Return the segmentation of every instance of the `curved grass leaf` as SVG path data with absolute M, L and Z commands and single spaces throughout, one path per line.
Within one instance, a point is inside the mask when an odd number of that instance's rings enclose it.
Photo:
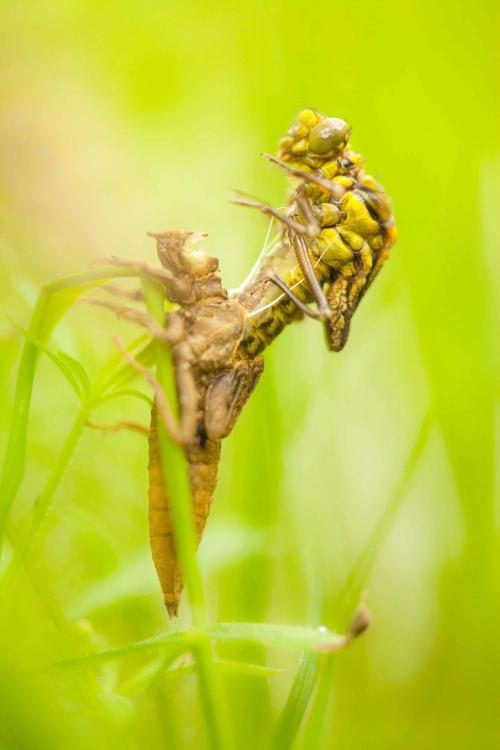
M 347 637 L 330 631 L 323 627 L 318 628 L 262 623 L 230 622 L 232 623 L 217 623 L 208 627 L 206 633 L 210 639 L 220 642 L 232 642 L 257 643 L 280 649 L 331 653 L 344 647 L 348 641 Z M 54 669 L 63 670 L 81 667 L 94 663 L 101 663 L 142 653 L 153 653 L 157 651 L 189 651 L 205 640 L 205 634 L 195 630 L 161 634 L 123 647 L 73 658 L 49 666 Z
M 27 428 L 38 350 L 30 340 L 25 341 L 17 378 L 12 417 L 0 482 L 0 553 L 2 547 L 6 523 L 14 500 L 24 475 L 26 452 Z M 40 292 L 28 329 L 30 336 L 45 343 L 60 319 L 82 293 L 93 286 L 98 285 L 114 277 L 138 276 L 138 269 L 132 266 L 103 268 L 64 278 L 43 288 Z
M 346 637 L 322 627 L 314 628 L 314 627 L 259 623 L 231 622 L 233 623 L 217 623 L 208 628 L 209 635 L 217 641 L 227 641 L 251 643 L 258 643 L 270 647 L 281 649 L 327 652 L 335 652 L 346 645 Z
M 195 643 L 194 634 L 188 631 L 180 631 L 176 632 L 163 634 L 119 648 L 91 654 L 81 657 L 76 657 L 53 663 L 47 667 L 51 671 L 63 671 L 85 667 L 94 664 L 100 664 L 134 655 L 153 653 L 160 651 L 166 653 L 183 653 L 190 650 Z
M 90 391 L 90 379 L 86 369 L 79 361 L 61 350 L 58 350 L 57 355 L 60 361 L 65 363 L 69 371 L 71 371 L 77 381 L 81 385 L 82 394 L 87 397 Z
M 60 350 L 56 353 L 52 352 L 43 342 L 32 335 L 28 331 L 9 319 L 14 328 L 22 334 L 39 352 L 43 353 L 53 362 L 63 375 L 80 400 L 81 400 L 84 393 L 81 378 L 81 373 L 76 374 L 75 363 L 84 371 L 88 383 L 88 376 L 83 366 L 71 357 Z
M 270 750 L 279 750 L 284 747 L 291 748 L 297 736 L 317 682 L 321 656 L 313 651 L 302 654 L 298 668 L 286 702 L 276 724 L 269 746 Z M 324 597 L 319 589 L 315 594 L 313 601 L 311 615 L 311 623 L 318 624 L 323 618 L 325 607 Z
M 121 684 L 119 692 L 125 695 L 130 695 L 156 687 L 160 682 L 182 675 L 195 673 L 196 667 L 192 660 L 188 661 L 184 660 L 174 665 L 175 656 L 170 656 L 149 664 Z M 266 678 L 280 675 L 287 671 L 286 669 L 266 666 L 252 663 L 232 660 L 214 659 L 214 667 L 222 674 L 228 676 L 238 676 Z
M 112 571 L 110 575 L 103 579 L 92 583 L 87 587 L 77 592 L 75 597 L 68 607 L 68 617 L 72 620 L 77 620 L 86 617 L 90 614 L 129 599 L 153 594 L 158 592 L 158 584 L 153 574 L 153 566 L 149 549 L 143 549 L 134 556 L 123 562 L 118 569 Z
M 331 655 L 324 655 L 320 657 L 318 685 L 305 728 L 300 746 L 300 750 L 319 750 L 323 744 L 323 738 L 325 727 L 325 720 L 332 695 L 332 688 L 335 662 Z
M 291 748 L 295 739 L 308 705 L 315 686 L 319 667 L 320 653 L 308 652 L 302 656 L 295 678 L 286 703 L 277 723 L 269 746 L 270 750 L 280 750 L 284 748 Z
M 118 389 L 122 388 L 139 376 L 135 370 L 124 360 L 123 355 L 116 350 L 98 374 L 95 380 L 95 384 L 98 391 L 104 395 L 115 392 Z M 155 342 L 151 341 L 149 336 L 140 336 L 124 347 L 130 353 L 142 364 L 147 367 L 153 366 L 155 362 Z

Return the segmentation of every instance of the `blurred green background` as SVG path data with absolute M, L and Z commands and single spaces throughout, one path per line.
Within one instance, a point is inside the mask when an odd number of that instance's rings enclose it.
M 297 112 L 306 105 L 352 124 L 353 144 L 392 197 L 400 238 L 385 269 L 356 314 L 349 344 L 339 356 L 326 352 L 320 327 L 309 320 L 286 331 L 267 354 L 265 375 L 223 451 L 219 486 L 200 554 L 211 619 L 308 624 L 317 597 L 326 602 L 322 622 L 341 628 L 339 597 L 357 559 L 356 597 L 362 590 L 375 622 L 366 636 L 335 658 L 332 690 L 324 712 L 324 734 L 310 730 L 294 747 L 345 750 L 499 747 L 500 743 L 498 549 L 498 480 L 495 476 L 495 325 L 498 321 L 500 202 L 499 6 L 497 2 L 286 2 L 259 3 L 53 0 L 27 4 L 4 0 L 1 6 L 1 228 L 1 428 L 5 444 L 22 339 L 5 316 L 26 327 L 39 287 L 50 280 L 83 270 L 92 259 L 112 254 L 154 260 L 154 248 L 145 231 L 178 228 L 208 231 L 207 251 L 220 257 L 224 281 L 228 287 L 240 284 L 262 246 L 267 226 L 260 216 L 228 204 L 229 187 L 237 187 L 281 205 L 287 187 L 258 154 L 272 151 Z M 58 659 L 125 644 L 166 630 L 165 618 L 147 546 L 147 446 L 143 436 L 85 431 L 33 554 L 36 578 L 23 575 L 0 604 L 0 748 L 204 748 L 206 742 L 194 675 L 186 673 L 127 691 L 122 684 L 146 664 L 138 659 L 53 677 L 38 669 Z M 51 470 L 77 408 L 74 395 L 48 359 L 41 358 L 30 419 L 27 473 L 12 513 L 21 530 Z M 291 686 L 297 655 L 241 647 L 224 655 L 283 668 L 273 677 L 223 675 L 228 711 L 237 748 L 265 746 Z M 131 336 L 130 328 L 105 312 L 76 305 L 56 331 L 53 342 L 95 371 L 112 351 L 112 335 Z M 146 405 L 121 400 L 102 409 L 101 421 L 125 416 L 147 422 Z M 179 626 L 190 622 L 184 605 Z

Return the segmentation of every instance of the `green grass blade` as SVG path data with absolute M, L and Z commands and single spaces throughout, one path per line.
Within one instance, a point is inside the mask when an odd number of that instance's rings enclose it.
M 325 725 L 325 720 L 332 692 L 331 688 L 333 683 L 335 660 L 331 655 L 323 655 L 320 660 L 318 684 L 315 696 L 304 732 L 300 746 L 301 750 L 319 750 L 323 745 L 322 741 Z
M 25 463 L 27 426 L 37 354 L 37 350 L 31 341 L 27 340 L 24 346 L 17 380 L 11 428 L 7 444 L 0 485 L 0 556 L 5 532 L 5 526 L 11 506 L 23 477 Z M 29 333 L 35 336 L 40 333 L 44 320 L 49 294 L 47 290 L 43 289 L 40 294 L 32 316 L 29 328 Z
M 337 620 L 342 623 L 344 618 L 354 609 L 358 602 L 364 587 L 377 559 L 383 545 L 405 498 L 409 484 L 421 455 L 425 447 L 434 419 L 431 409 L 423 419 L 411 450 L 389 498 L 374 527 L 368 540 L 351 570 L 336 603 L 335 610 L 335 616 L 341 619 Z
M 134 695 L 144 691 L 157 687 L 159 683 L 163 680 L 167 671 L 175 673 L 182 671 L 182 665 L 169 669 L 177 658 L 175 651 L 173 653 L 148 663 L 125 680 L 119 685 L 118 690 L 122 695 Z M 193 665 L 188 665 L 192 669 Z
M 368 578 L 405 497 L 408 486 L 425 446 L 434 421 L 433 413 L 430 409 L 421 424 L 413 445 L 391 494 L 368 540 L 353 567 L 336 601 L 334 612 L 337 622 L 342 623 L 358 602 Z M 325 724 L 325 716 L 330 698 L 333 681 L 334 661 L 328 654 L 321 658 L 319 683 L 301 746 L 301 750 L 317 750 L 322 747 L 322 740 Z
M 217 623 L 207 627 L 206 634 L 210 639 L 221 642 L 259 643 L 267 646 L 285 650 L 334 653 L 347 645 L 347 637 L 330 631 L 323 627 L 317 628 L 276 624 L 256 623 L 235 623 Z M 52 666 L 61 669 L 81 667 L 91 663 L 102 663 L 142 653 L 166 652 L 178 647 L 186 651 L 196 646 L 205 639 L 205 633 L 195 630 L 162 634 L 118 648 L 70 659 Z
M 233 676 L 268 677 L 278 676 L 287 671 L 282 668 L 272 667 L 264 665 L 232 660 L 216 659 L 214 663 L 217 669 L 224 674 Z
M 178 631 L 171 633 L 166 633 L 122 647 L 105 651 L 89 654 L 85 656 L 71 658 L 49 665 L 48 670 L 63 671 L 77 669 L 91 665 L 97 665 L 139 654 L 147 655 L 159 652 L 166 654 L 171 653 L 183 653 L 189 651 L 193 646 L 197 636 L 191 631 Z
M 176 548 L 190 603 L 194 627 L 203 632 L 206 626 L 205 602 L 201 576 L 196 559 L 196 540 L 189 477 L 184 449 L 168 435 L 161 419 L 158 419 L 158 432 L 161 464 L 167 487 L 173 524 Z M 208 730 L 209 740 L 213 750 L 224 750 L 228 745 L 226 726 L 218 677 L 213 667 L 212 647 L 208 638 L 202 637 L 194 644 L 193 651 L 195 658 L 200 695 Z M 177 392 L 170 351 L 165 345 L 157 341 L 155 345 L 157 376 L 169 402 L 172 406 L 177 403 Z M 142 284 L 149 313 L 163 326 L 165 314 L 164 308 L 165 300 L 163 286 L 144 276 Z
M 232 623 L 216 623 L 208 629 L 211 637 L 218 641 L 228 641 L 250 643 L 259 643 L 269 647 L 293 650 L 315 650 L 319 652 L 335 652 L 346 645 L 346 639 L 344 635 L 338 634 L 323 627 L 316 628 L 304 626 L 286 625 L 266 623 L 252 623 L 234 622 Z
M 45 354 L 59 370 L 65 378 L 80 400 L 81 400 L 85 392 L 85 381 L 82 382 L 82 377 L 81 370 L 85 374 L 88 385 L 88 376 L 83 366 L 71 357 L 60 350 L 56 353 L 53 352 L 40 341 L 33 336 L 25 329 L 10 321 L 15 328 L 40 352 Z M 75 362 L 82 369 L 77 373 L 75 369 Z
M 195 664 L 184 660 L 176 665 L 170 666 L 176 658 L 174 655 L 149 664 L 122 683 L 119 688 L 119 692 L 124 695 L 131 695 L 156 687 L 159 682 L 187 674 L 193 674 L 196 669 Z M 252 663 L 220 659 L 214 659 L 214 667 L 223 675 L 267 678 L 283 674 L 287 670 Z
M 152 563 L 150 550 L 143 548 L 136 554 L 121 562 L 120 566 L 103 579 L 91 582 L 86 586 L 75 592 L 74 598 L 68 603 L 67 612 L 70 620 L 77 620 L 122 602 L 142 596 L 152 596 L 157 593 L 158 588 L 157 583 L 151 575 Z
M 111 356 L 108 361 L 101 369 L 94 381 L 95 389 L 104 395 L 126 386 L 133 380 L 139 377 L 137 373 L 128 363 L 124 362 L 122 354 L 116 350 Z M 153 366 L 155 362 L 155 342 L 151 341 L 149 336 L 140 336 L 124 348 L 131 354 L 142 364 L 147 367 Z
M 89 405 L 83 405 L 76 416 L 72 427 L 64 443 L 42 493 L 38 498 L 33 508 L 31 521 L 27 533 L 15 547 L 15 552 L 6 570 L 3 585 L 8 587 L 15 583 L 19 571 L 29 556 L 43 522 L 48 512 L 66 469 L 73 455 L 80 438 L 89 415 Z
M 12 505 L 24 475 L 26 452 L 27 429 L 35 371 L 38 353 L 37 347 L 28 339 L 25 343 L 20 363 L 16 385 L 12 417 L 0 482 L 0 556 L 5 534 L 5 525 Z M 64 278 L 43 288 L 40 293 L 28 329 L 29 337 L 45 343 L 58 322 L 75 300 L 89 288 L 114 277 L 138 276 L 137 268 L 126 266 L 121 268 L 104 268 Z
M 311 651 L 302 654 L 299 665 L 286 702 L 276 724 L 269 746 L 269 750 L 279 750 L 284 747 L 291 748 L 295 741 L 317 681 L 320 659 L 320 654 Z M 319 591 L 314 597 L 311 616 L 311 623 L 320 623 L 324 610 L 324 598 Z
M 68 371 L 71 372 L 74 378 L 80 386 L 81 390 L 83 396 L 88 397 L 90 390 L 90 379 L 86 369 L 79 361 L 61 350 L 58 350 L 56 355 L 66 366 Z
M 285 706 L 279 717 L 268 750 L 279 750 L 292 747 L 308 705 L 315 685 L 318 672 L 320 654 L 313 652 L 308 652 L 301 657 L 300 663 Z

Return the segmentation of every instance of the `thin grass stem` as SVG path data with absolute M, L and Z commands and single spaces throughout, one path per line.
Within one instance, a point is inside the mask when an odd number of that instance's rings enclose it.
M 221 693 L 217 674 L 213 662 L 212 645 L 206 631 L 207 623 L 204 594 L 201 575 L 196 559 L 196 540 L 189 477 L 184 449 L 167 434 L 162 420 L 158 418 L 158 430 L 161 462 L 170 503 L 176 547 L 190 603 L 194 628 L 199 636 L 193 648 L 201 700 L 211 746 L 215 750 L 223 750 L 228 747 Z M 170 349 L 160 342 L 155 342 L 157 376 L 170 404 L 178 403 Z M 160 324 L 164 325 L 164 294 L 162 288 L 152 279 L 143 276 L 142 284 L 148 310 Z
M 427 442 L 434 420 L 434 414 L 432 406 L 425 415 L 403 468 L 386 504 L 377 520 L 369 538 L 354 564 L 336 601 L 334 611 L 337 623 L 342 622 L 358 602 L 364 587 L 381 551 L 383 545 L 406 496 L 409 484 Z M 325 727 L 325 719 L 333 685 L 334 661 L 331 655 L 323 655 L 321 659 L 319 683 L 301 746 L 301 750 L 316 750 L 323 746 L 323 738 Z
M 426 443 L 434 420 L 433 411 L 429 410 L 423 420 L 405 464 L 385 506 L 379 516 L 372 531 L 370 536 L 354 564 L 339 595 L 334 610 L 336 615 L 343 620 L 348 614 L 356 606 L 385 541 L 406 496 L 408 487 Z
M 60 452 L 53 469 L 41 494 L 37 499 L 34 506 L 28 531 L 15 547 L 14 554 L 5 573 L 4 583 L 7 589 L 15 583 L 18 573 L 29 557 L 31 553 L 40 529 L 49 511 L 56 493 L 60 485 L 63 476 L 74 453 L 81 436 L 90 413 L 90 404 L 83 404 L 79 410 Z
M 286 702 L 277 721 L 269 746 L 269 750 L 280 750 L 285 747 L 290 748 L 294 745 L 305 714 L 317 683 L 319 667 L 321 657 L 318 652 L 310 651 L 305 651 L 302 655 Z M 323 594 L 318 590 L 314 594 L 309 621 L 317 627 L 323 618 L 325 605 Z
M 138 269 L 132 265 L 128 266 L 98 269 L 80 274 L 69 276 L 47 285 L 40 291 L 28 329 L 28 335 L 23 348 L 16 384 L 12 417 L 0 482 L 0 557 L 2 551 L 7 519 L 24 475 L 26 455 L 27 428 L 33 387 L 34 375 L 39 354 L 35 341 L 44 342 L 62 316 L 75 300 L 89 288 L 115 277 L 131 277 L 140 275 Z
M 316 691 L 304 732 L 300 746 L 300 750 L 317 750 L 323 746 L 322 740 L 325 728 L 325 720 L 332 694 L 332 688 L 335 665 L 335 659 L 330 655 L 322 655 L 319 662 L 317 686 Z
M 289 694 L 284 708 L 280 715 L 268 750 L 282 750 L 282 748 L 291 748 L 295 741 L 303 718 L 306 711 L 316 683 L 321 654 L 313 652 L 306 652 L 302 656 Z

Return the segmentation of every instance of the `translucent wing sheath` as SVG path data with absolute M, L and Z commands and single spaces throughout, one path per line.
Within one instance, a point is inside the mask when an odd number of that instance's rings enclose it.
M 221 441 L 230 432 L 262 373 L 263 361 L 260 354 L 289 323 L 303 317 L 304 312 L 323 321 L 328 347 L 339 352 L 347 340 L 352 314 L 386 259 L 396 236 L 389 198 L 373 178 L 365 174 L 363 158 L 349 148 L 349 127 L 340 119 L 323 117 L 310 109 L 303 111 L 281 143 L 278 164 L 287 171 L 293 185 L 284 214 L 258 201 L 240 201 L 274 217 L 283 227 L 254 268 L 250 281 L 229 297 L 220 280 L 217 259 L 189 252 L 190 233 L 172 232 L 157 235 L 158 254 L 164 270 L 165 296 L 180 308 L 167 316 L 164 335 L 172 350 L 182 421 L 190 426 L 185 442 L 198 541 L 202 536 L 216 484 Z M 153 408 L 150 437 L 149 488 L 150 537 L 153 557 L 169 615 L 176 615 L 182 588 L 164 480 L 160 465 L 157 431 L 157 410 Z

